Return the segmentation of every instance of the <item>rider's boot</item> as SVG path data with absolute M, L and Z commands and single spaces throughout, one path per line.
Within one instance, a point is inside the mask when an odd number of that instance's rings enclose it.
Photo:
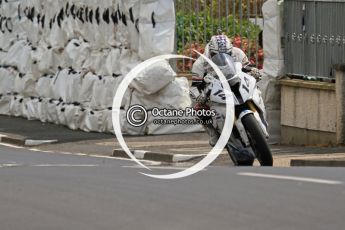
M 232 154 L 236 159 L 237 163 L 237 166 L 252 166 L 254 162 L 255 158 L 255 156 L 251 149 L 244 148 L 241 142 L 232 135 L 234 134 L 232 134 L 229 142 L 228 145 L 230 145 L 230 150 Z
M 228 145 L 231 148 L 227 148 L 231 153 L 230 157 L 234 162 L 237 166 L 252 166 L 254 162 L 255 158 L 254 154 L 249 150 L 243 147 L 242 142 L 233 136 L 235 135 L 232 134 L 229 141 Z M 211 124 L 204 126 L 209 136 L 209 144 L 213 147 L 216 145 L 220 136 L 219 133 L 215 127 Z
M 205 128 L 209 136 L 209 142 L 210 146 L 214 147 L 217 143 L 219 138 L 219 135 L 216 129 L 213 125 L 209 124 L 210 125 L 205 125 Z

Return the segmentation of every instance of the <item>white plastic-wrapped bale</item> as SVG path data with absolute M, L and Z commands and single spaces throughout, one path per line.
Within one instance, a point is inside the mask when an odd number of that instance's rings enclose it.
M 7 51 L 11 48 L 12 44 L 17 40 L 13 34 L 4 31 L 4 33 L 0 31 L 0 46 L 2 50 Z M 4 64 L 3 61 L 6 60 L 2 58 L 0 61 L 0 62 L 2 65 Z
M 30 72 L 28 71 L 31 70 L 32 63 L 31 54 L 31 49 L 32 49 L 28 42 L 25 40 L 19 40 L 14 43 L 8 51 L 2 62 L 3 66 L 4 65 L 14 66 L 17 67 L 19 72 L 24 73 Z
M 10 68 L 0 68 L 0 94 L 6 95 L 4 94 L 12 93 L 14 89 L 14 84 L 17 73 L 14 69 Z
M 139 55 L 142 60 L 145 60 L 158 55 L 171 53 L 174 51 L 175 33 L 175 15 L 174 0 L 157 0 L 155 1 L 140 1 L 140 16 L 139 29 L 140 33 L 139 40 Z
M 1 46 L 0 51 L 0 64 L 3 65 L 4 65 L 4 61 L 7 54 L 7 51 L 2 48 L 1 43 L 1 38 L 3 35 L 0 30 L 0 48 Z
M 122 48 L 124 49 L 121 49 L 121 53 L 119 62 L 120 66 L 121 75 L 125 76 L 136 66 L 141 63 L 141 61 L 137 53 L 130 50 L 126 48 Z
M 50 69 L 48 62 L 46 60 L 50 58 L 46 55 L 47 51 L 47 44 L 42 41 L 40 41 L 37 46 L 38 47 L 33 47 L 31 51 L 32 65 L 32 71 L 35 76 L 36 77 L 40 77 L 42 74 L 47 73 L 51 73 L 52 75 L 53 71 L 51 67 Z
M 46 40 L 48 44 L 52 47 L 56 49 L 59 49 L 64 48 L 67 43 L 69 38 L 67 36 L 66 31 L 61 28 L 61 25 L 59 25 L 58 20 L 56 20 L 52 22 L 52 27 L 50 32 L 47 36 Z
M 65 90 L 66 90 L 66 97 L 64 101 L 67 103 L 77 103 L 79 99 L 80 91 L 82 83 L 82 77 L 83 73 L 82 72 L 78 72 L 71 70 L 70 69 L 69 74 L 67 80 L 67 86 Z
M 129 87 L 128 87 L 122 99 L 121 104 L 121 108 L 123 108 L 130 104 L 131 96 L 134 90 L 133 88 Z M 119 100 L 117 99 L 119 98 L 115 98 L 117 92 L 124 78 L 125 77 L 121 76 L 115 78 L 115 87 L 113 93 L 113 100 Z M 110 105 L 112 106 L 114 104 Z M 114 101 L 111 102 L 113 103 Z
M 47 121 L 48 117 L 47 112 L 48 114 L 48 103 L 49 99 L 39 98 L 38 105 L 38 112 L 39 120 L 44 123 L 48 122 Z
M 27 112 L 26 114 L 25 102 L 28 100 L 23 97 L 18 95 L 14 96 L 12 96 L 10 104 L 10 111 L 9 111 L 12 116 L 19 117 L 26 117 Z
M 9 3 L 6 1 L 2 1 L 2 3 L 0 9 L 0 14 L 2 17 L 1 23 L 0 38 L 0 47 L 5 50 L 7 50 L 12 46 L 13 42 L 17 40 L 17 39 L 13 30 L 13 23 L 14 18 L 13 17 L 16 13 L 19 2 Z
M 10 115 L 10 108 L 11 100 L 12 100 L 10 95 L 4 95 L 0 94 L 0 115 Z
M 134 126 L 128 123 L 127 118 L 127 111 L 123 110 L 121 110 L 120 113 L 120 118 L 121 130 L 124 135 L 147 135 L 147 126 L 148 124 L 146 123 L 142 126 L 138 127 L 134 127 Z M 137 119 L 142 119 L 138 117 Z M 138 115 L 137 113 L 136 115 Z
M 160 135 L 169 133 L 170 134 L 188 133 L 195 132 L 203 132 L 204 128 L 200 125 L 193 121 L 196 119 L 190 116 L 176 117 L 170 118 L 164 117 L 154 116 L 153 117 L 151 113 L 149 113 L 147 122 L 148 126 L 147 129 L 148 135 Z M 161 121 L 159 120 L 164 120 L 168 123 L 167 124 L 163 124 L 159 123 Z M 155 121 L 160 121 L 157 123 L 153 122 Z M 178 119 L 179 121 L 175 120 L 173 119 Z
M 86 132 L 101 132 L 102 114 L 102 113 L 98 111 L 95 111 L 88 109 L 85 112 L 85 116 L 84 114 L 83 119 L 80 124 L 80 129 Z
M 58 120 L 58 124 L 62 125 L 67 126 L 67 120 L 66 115 L 65 113 L 67 104 L 66 104 L 62 102 L 63 103 L 60 103 L 57 107 Z
M 105 1 L 97 2 L 98 6 L 100 9 L 100 17 L 99 23 L 97 22 L 98 27 L 97 28 L 98 33 L 94 33 L 95 35 L 95 39 L 96 39 L 94 44 L 96 48 L 100 48 L 109 47 L 109 45 L 108 41 L 111 41 L 116 31 L 113 29 L 116 29 L 111 22 L 111 12 L 110 10 L 113 4 L 113 0 L 103 0 Z
M 97 74 L 98 75 L 107 75 L 107 70 L 105 66 L 107 58 L 109 55 L 110 49 L 104 49 L 101 51 L 97 50 L 93 50 L 84 63 L 82 68 L 85 70 L 90 71 Z
M 90 49 L 90 44 L 80 39 L 72 39 L 68 44 L 65 50 L 66 59 L 66 63 L 67 63 L 74 69 L 80 70 L 87 59 L 89 58 L 91 50 Z
M 39 120 L 40 118 L 38 110 L 39 99 L 33 97 L 28 100 L 27 100 L 25 104 L 27 115 L 27 119 L 30 120 Z
M 265 22 L 263 34 L 264 40 L 264 53 L 265 57 L 264 64 L 264 71 L 268 76 L 275 77 L 282 76 L 284 73 L 284 57 L 281 42 L 283 23 L 279 4 L 274 0 L 269 0 L 264 3 L 262 9 L 263 13 Z
M 132 81 L 131 86 L 141 93 L 148 95 L 151 95 L 156 93 L 161 90 L 175 80 L 176 74 L 173 70 L 169 63 L 165 60 L 161 60 L 147 67 Z
M 47 106 L 47 122 L 52 123 L 58 124 L 58 106 L 61 102 L 60 101 L 51 99 L 51 100 L 48 101 Z
M 64 112 L 66 120 L 66 123 L 67 127 L 73 130 L 75 130 L 79 129 L 82 117 L 83 118 L 84 113 L 79 105 L 71 104 L 69 104 L 65 106 L 65 110 Z
M 36 86 L 36 91 L 39 97 L 46 98 L 51 98 L 54 96 L 51 94 L 52 90 L 50 88 L 52 84 L 53 78 L 54 80 L 54 75 L 45 75 L 38 79 Z
M 14 34 L 16 34 L 17 38 L 22 39 L 26 39 L 32 43 L 32 44 L 37 45 L 40 39 L 40 35 L 41 31 L 39 23 L 41 23 L 36 20 L 32 20 L 25 16 L 23 17 L 22 17 L 16 22 L 16 26 L 14 28 Z M 23 6 L 22 6 L 18 9 L 22 9 Z M 19 13 L 24 14 L 24 11 Z M 37 14 L 41 14 L 38 11 Z
M 66 66 L 66 61 L 63 54 L 63 49 L 59 48 L 52 48 L 52 47 L 48 45 L 47 47 L 43 47 L 40 52 L 42 52 L 41 56 L 41 60 L 38 61 L 38 70 L 43 74 L 53 74 L 57 72 L 61 67 Z
M 131 98 L 130 105 L 141 105 L 148 109 L 156 108 L 177 109 L 184 109 L 191 106 L 192 103 L 189 94 L 189 86 L 187 78 L 177 78 L 167 86 L 161 90 L 154 94 L 150 95 L 143 94 L 138 91 L 133 91 Z
M 121 75 L 121 68 L 120 61 L 119 61 L 121 57 L 121 50 L 117 48 L 112 48 L 109 53 L 108 57 L 106 59 L 105 67 L 107 75 Z
M 18 73 L 15 79 L 14 84 L 14 92 L 18 93 L 26 97 L 29 97 L 34 96 L 34 97 L 38 96 L 38 95 L 36 91 L 36 80 L 31 73 L 26 74 Z
M 132 0 L 130 1 L 123 1 L 122 7 L 123 11 L 123 13 L 127 19 L 126 25 L 124 29 L 127 32 L 123 35 L 127 35 L 126 42 L 127 40 L 128 46 L 132 51 L 137 52 L 139 51 L 139 34 L 140 36 L 139 29 L 139 25 L 140 19 L 139 21 L 140 13 L 140 1 L 138 0 Z
M 81 84 L 81 88 L 79 92 L 79 97 L 78 101 L 84 105 L 89 105 L 92 99 L 94 86 L 96 82 L 97 82 L 99 78 L 91 72 L 90 72 L 83 76 L 82 79 Z
M 82 78 L 81 77 L 81 72 L 76 72 L 75 70 L 67 69 L 63 69 L 56 74 L 51 82 L 50 88 L 51 90 L 50 94 L 52 98 L 58 100 L 60 99 L 67 103 L 73 103 L 79 100 L 79 90 L 80 92 Z
M 106 133 L 114 133 L 113 125 L 112 120 L 112 108 L 110 108 L 100 111 L 102 115 L 101 118 L 101 124 L 100 131 Z
M 93 88 L 92 97 L 90 105 L 90 108 L 94 110 L 102 110 L 107 108 L 112 107 L 113 101 L 115 95 L 115 91 L 118 86 L 118 79 L 113 77 L 106 77 L 98 76 L 98 80 L 96 80 Z

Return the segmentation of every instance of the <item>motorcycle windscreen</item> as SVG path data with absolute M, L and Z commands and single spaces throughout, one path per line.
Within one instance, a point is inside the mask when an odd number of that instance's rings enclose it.
M 232 87 L 234 85 L 239 82 L 235 80 L 238 78 L 235 79 L 234 76 L 236 76 L 236 69 L 235 62 L 233 58 L 233 57 L 228 54 L 224 53 L 219 53 L 215 55 L 214 55 L 211 60 L 218 66 L 226 78 L 229 82 Z

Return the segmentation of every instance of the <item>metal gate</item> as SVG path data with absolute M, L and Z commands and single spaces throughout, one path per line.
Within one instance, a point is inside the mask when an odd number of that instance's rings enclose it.
M 333 64 L 345 63 L 345 22 L 344 18 L 345 10 L 345 0 L 285 0 L 284 4 L 285 44 L 285 62 L 287 73 L 292 75 L 303 76 L 310 76 L 320 78 L 334 78 Z
M 234 46 L 238 47 L 245 51 L 253 64 L 255 64 L 262 69 L 263 61 L 262 38 L 263 19 L 261 10 L 264 0 L 175 0 L 176 16 L 176 47 L 177 53 L 191 56 L 195 58 L 196 54 L 192 52 L 192 49 L 196 49 L 202 52 L 209 39 L 220 30 L 232 39 Z M 192 62 L 184 62 L 180 67 L 181 72 L 191 70 Z

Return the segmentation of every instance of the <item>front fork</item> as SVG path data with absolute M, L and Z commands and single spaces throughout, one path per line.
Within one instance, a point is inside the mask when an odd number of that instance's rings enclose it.
M 248 136 L 244 126 L 242 122 L 242 118 L 247 115 L 249 114 L 253 114 L 262 129 L 264 134 L 268 139 L 269 135 L 267 129 L 267 123 L 265 119 L 258 111 L 256 107 L 252 101 L 249 101 L 244 104 L 235 107 L 235 114 L 236 116 L 235 125 L 243 142 L 247 148 L 250 144 Z

